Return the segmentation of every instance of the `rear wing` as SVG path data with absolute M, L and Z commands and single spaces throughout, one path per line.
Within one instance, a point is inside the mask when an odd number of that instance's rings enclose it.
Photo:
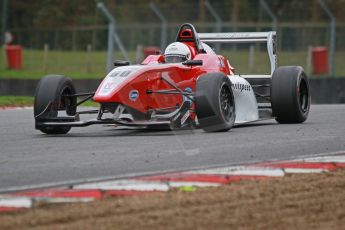
M 198 33 L 199 38 L 202 42 L 209 43 L 267 43 L 267 49 L 270 61 L 271 71 L 271 75 L 272 75 L 277 66 L 276 42 L 276 31 L 271 31 L 269 32 L 250 32 L 228 33 Z

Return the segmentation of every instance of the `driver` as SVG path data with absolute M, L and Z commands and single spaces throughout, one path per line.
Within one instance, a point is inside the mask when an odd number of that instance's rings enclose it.
M 186 61 L 191 59 L 191 53 L 190 49 L 186 44 L 179 42 L 173 42 L 175 43 L 171 43 L 166 49 L 164 53 L 165 61 L 167 63 L 178 63 Z

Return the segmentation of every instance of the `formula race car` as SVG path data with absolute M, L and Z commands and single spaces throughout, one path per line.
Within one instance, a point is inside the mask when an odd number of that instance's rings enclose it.
M 150 55 L 141 64 L 131 65 L 126 61 L 115 61 L 113 70 L 109 72 L 95 92 L 85 93 L 77 93 L 72 81 L 68 77 L 57 75 L 49 75 L 41 79 L 36 89 L 34 105 L 35 127 L 42 132 L 48 134 L 66 134 L 73 127 L 80 127 L 95 124 L 100 124 L 141 127 L 178 129 L 183 128 L 199 127 L 208 132 L 227 131 L 237 125 L 269 118 L 274 118 L 280 123 L 301 123 L 307 119 L 310 106 L 310 96 L 308 79 L 302 67 L 296 66 L 287 66 L 276 68 L 276 32 L 220 33 L 197 33 L 193 25 L 186 23 L 181 26 L 177 34 L 176 41 L 168 46 L 163 54 Z M 252 43 L 255 42 L 266 42 L 272 72 L 268 75 L 235 75 L 235 70 L 226 58 L 215 53 L 208 44 L 213 43 Z M 98 110 L 78 111 L 77 107 L 87 100 L 92 100 L 100 104 Z M 97 114 L 95 119 L 82 121 L 79 116 L 83 114 Z

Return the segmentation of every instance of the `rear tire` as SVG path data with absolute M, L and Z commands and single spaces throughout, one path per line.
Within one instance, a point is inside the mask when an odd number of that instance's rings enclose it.
M 71 127 L 65 126 L 57 127 L 40 125 L 42 124 L 39 123 L 51 120 L 57 117 L 58 113 L 58 110 L 65 110 L 68 115 L 72 116 L 76 114 L 76 107 L 77 99 L 74 97 L 62 97 L 62 95 L 68 95 L 75 94 L 76 91 L 71 79 L 64 76 L 58 75 L 48 75 L 40 80 L 36 89 L 34 103 L 35 128 L 42 132 L 48 134 L 65 134 L 70 131 Z
M 201 76 L 197 79 L 195 100 L 196 114 L 201 128 L 207 132 L 211 132 L 226 131 L 230 130 L 233 126 L 235 121 L 235 105 L 234 98 L 231 86 L 232 86 L 230 79 L 222 73 L 210 73 Z
M 279 123 L 300 123 L 304 122 L 307 118 L 309 113 L 310 105 L 310 99 L 309 84 L 308 79 L 302 67 L 298 66 L 283 66 L 285 67 L 280 67 L 275 70 L 272 76 L 271 93 L 271 102 L 273 115 Z

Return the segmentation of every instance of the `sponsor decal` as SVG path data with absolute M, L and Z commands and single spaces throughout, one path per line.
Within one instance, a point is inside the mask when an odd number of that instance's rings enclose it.
M 112 72 L 109 77 L 125 77 L 130 76 L 128 75 L 132 72 L 130 71 L 114 71 L 116 72 Z
M 251 91 L 251 86 L 246 84 L 236 83 L 232 85 L 232 88 L 241 92 L 244 91 Z
M 216 34 L 216 37 L 219 38 L 248 38 L 249 36 L 249 34 L 245 33 L 238 33 L 234 34 Z
M 136 101 L 138 99 L 139 95 L 139 91 L 137 90 L 131 90 L 129 93 L 129 99 L 132 101 Z

